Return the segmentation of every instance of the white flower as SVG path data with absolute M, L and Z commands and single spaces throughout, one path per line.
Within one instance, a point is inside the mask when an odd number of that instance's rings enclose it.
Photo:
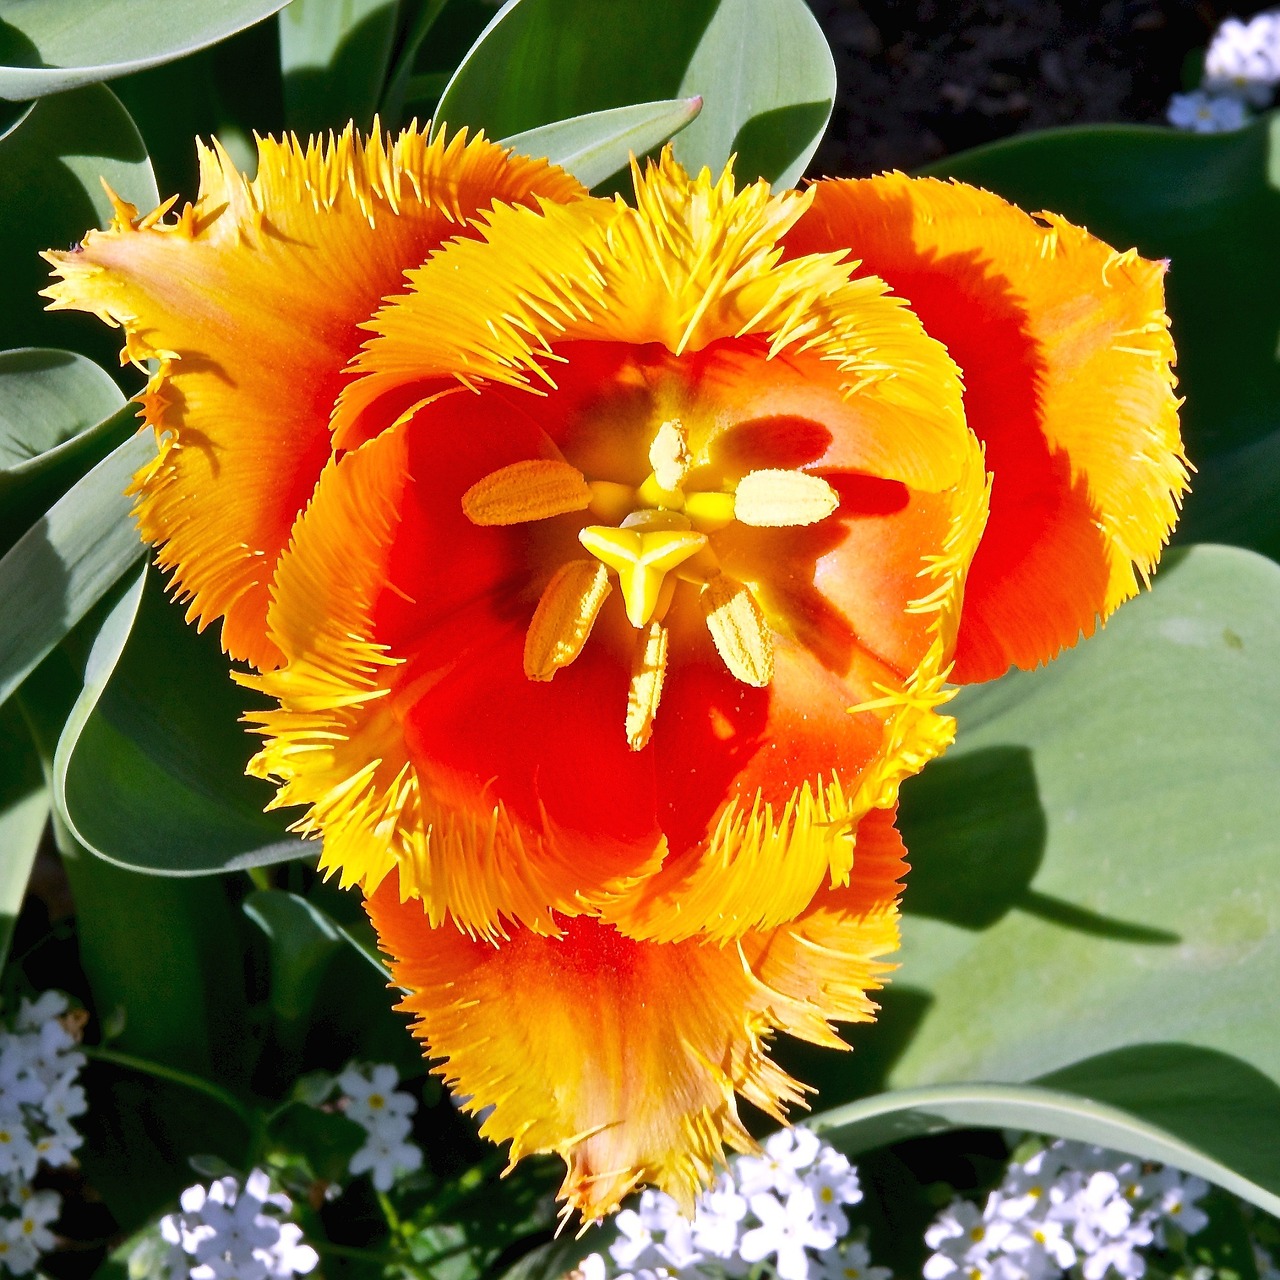
M 958 1272 L 986 1275 L 991 1271 L 987 1261 L 999 1250 L 1013 1223 L 1001 1211 L 1003 1202 L 999 1192 L 992 1192 L 982 1211 L 968 1201 L 956 1200 L 938 1216 L 925 1233 L 925 1243 L 934 1252 L 926 1261 L 923 1271 L 925 1280 L 941 1280 Z
M 809 1280 L 891 1280 L 892 1272 L 890 1268 L 871 1265 L 869 1252 L 864 1244 L 849 1241 L 837 1250 L 830 1250 L 819 1257 L 816 1270 L 811 1267 Z
M 813 1192 L 802 1185 L 789 1194 L 785 1206 L 773 1194 L 761 1193 L 749 1197 L 750 1210 L 760 1220 L 761 1226 L 745 1232 L 739 1246 L 739 1257 L 748 1262 L 759 1262 L 772 1253 L 776 1258 L 775 1268 L 780 1280 L 808 1280 L 809 1260 L 805 1249 L 826 1250 L 835 1244 L 836 1234 L 830 1227 L 814 1221 L 816 1207 Z
M 831 1148 L 825 1148 L 815 1163 L 803 1175 L 803 1182 L 814 1194 L 817 1220 L 830 1225 L 840 1237 L 849 1231 L 849 1221 L 841 1206 L 857 1204 L 863 1199 L 856 1170 L 842 1154 Z
M 656 1265 L 657 1259 L 652 1233 L 635 1210 L 627 1209 L 620 1211 L 614 1221 L 619 1236 L 609 1248 L 610 1256 L 615 1263 L 624 1268 L 633 1268 L 651 1262 Z
M 34 1176 L 39 1162 L 39 1155 L 26 1125 L 20 1118 L 0 1119 L 0 1176 L 15 1175 L 25 1180 Z
M 87 1112 L 87 1102 L 84 1090 L 76 1081 L 78 1069 L 73 1069 L 63 1074 L 41 1100 L 40 1107 L 49 1126 L 55 1129 L 70 1130 L 73 1119 Z
M 397 1091 L 399 1079 L 396 1069 L 388 1064 L 369 1064 L 362 1066 L 351 1064 L 338 1078 L 338 1083 L 348 1098 L 346 1114 L 370 1131 L 385 1132 L 386 1117 L 407 1118 L 416 1111 L 416 1101 L 410 1094 Z M 407 1126 L 399 1136 L 403 1137 L 409 1130 Z
M 1248 123 L 1251 117 L 1243 101 L 1235 95 L 1198 90 L 1190 93 L 1171 95 L 1165 114 L 1170 123 L 1180 128 L 1201 133 L 1227 132 L 1241 128 Z
M 413 1143 L 402 1141 L 404 1134 L 396 1135 L 375 1130 L 369 1132 L 368 1141 L 351 1157 L 348 1168 L 352 1176 L 370 1171 L 374 1187 L 381 1192 L 389 1190 L 399 1174 L 415 1172 L 423 1163 L 423 1151 Z
M 741 1224 L 747 1213 L 747 1201 L 736 1189 L 732 1175 L 723 1174 L 711 1188 L 702 1194 L 697 1201 L 692 1237 L 694 1245 L 705 1254 L 725 1261 L 736 1255 Z
M 1015 1260 L 1019 1272 L 1029 1280 L 1051 1280 L 1076 1263 L 1077 1252 L 1065 1235 L 1065 1223 L 1051 1218 L 1027 1217 L 1015 1224 L 1001 1243 L 1002 1252 Z
M 24 998 L 20 999 L 19 1009 L 14 1021 L 15 1031 L 35 1031 L 46 1022 L 61 1017 L 68 1009 L 68 998 L 57 990 L 44 991 L 34 1002 Z
M 763 1154 L 759 1157 L 742 1156 L 736 1163 L 736 1179 L 740 1192 L 748 1198 L 761 1192 L 774 1191 L 785 1196 L 803 1185 L 799 1174 L 810 1167 L 818 1157 L 822 1145 L 816 1134 L 800 1125 L 773 1133 L 763 1144 Z
M 1174 1169 L 1166 1167 L 1141 1180 L 1139 1190 L 1141 1195 L 1152 1198 L 1154 1202 L 1149 1211 L 1162 1219 L 1158 1226 L 1172 1225 L 1188 1235 L 1195 1234 L 1208 1225 L 1209 1217 L 1197 1204 L 1208 1193 L 1209 1187 L 1206 1181 L 1194 1175 L 1185 1175 Z
M 48 1226 L 61 1212 L 61 1198 L 55 1192 L 46 1191 L 29 1194 L 21 1199 L 19 1217 L 12 1219 L 0 1219 L 3 1224 L 3 1237 L 6 1247 L 0 1255 L 0 1261 L 11 1271 L 18 1274 L 33 1270 L 40 1255 L 55 1247 L 56 1239 Z
M 27 1037 L 10 1036 L 0 1032 L 0 1122 L 21 1116 L 22 1107 L 37 1103 L 44 1092 L 43 1088 L 32 1069 L 32 1057 Z
M 293 1208 L 290 1199 L 281 1193 L 271 1194 L 268 1175 L 256 1169 L 246 1179 L 243 1189 L 233 1177 L 220 1178 L 207 1187 L 198 1184 L 184 1190 L 180 1199 L 182 1214 L 165 1216 L 160 1223 L 160 1236 L 171 1248 L 161 1263 L 172 1271 L 178 1250 L 196 1263 L 189 1269 L 190 1280 L 265 1280 L 269 1277 L 287 1277 L 311 1271 L 319 1261 L 315 1251 L 301 1242 L 301 1228 L 264 1211 L 270 1206 L 287 1214 Z
M 1273 89 L 1280 80 L 1280 21 L 1274 13 L 1263 13 L 1246 22 L 1228 18 L 1218 28 L 1206 52 L 1202 87 L 1212 92 L 1233 94 L 1259 108 L 1270 104 Z

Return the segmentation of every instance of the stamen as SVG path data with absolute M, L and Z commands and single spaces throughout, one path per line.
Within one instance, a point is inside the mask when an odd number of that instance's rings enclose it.
M 578 657 L 590 634 L 599 611 L 612 589 L 605 566 L 597 561 L 582 560 L 567 562 L 558 569 L 544 589 L 526 634 L 523 657 L 524 672 L 529 679 L 549 682 L 558 670 L 569 665 Z
M 643 627 L 653 618 L 667 573 L 699 552 L 708 543 L 705 535 L 686 528 L 618 528 L 592 525 L 580 530 L 578 536 L 582 545 L 598 559 L 618 573 L 628 618 L 637 629 Z
M 735 494 L 734 515 L 742 523 L 757 527 L 787 527 L 809 525 L 824 519 L 837 509 L 839 502 L 838 494 L 824 479 L 802 471 L 777 469 L 763 469 L 748 473 L 739 483 Z
M 763 613 L 749 588 L 744 584 L 722 574 L 706 584 L 700 597 L 700 603 L 715 646 L 731 674 L 743 683 L 762 688 L 770 684 L 774 671 L 774 656 L 772 636 Z
M 635 658 L 629 687 L 625 727 L 629 747 L 635 751 L 643 749 L 649 741 L 663 690 L 668 650 L 668 631 L 660 622 L 650 621 L 635 649 Z
M 712 491 L 698 491 L 686 495 L 683 508 L 684 514 L 700 532 L 713 533 L 729 525 L 734 520 L 735 498 L 734 494 Z
M 649 462 L 658 486 L 663 490 L 672 491 L 679 489 L 688 474 L 692 460 L 688 447 L 687 435 L 679 419 L 673 419 L 662 422 L 649 449 Z
M 462 507 L 465 515 L 475 524 L 485 526 L 502 526 L 544 519 L 563 514 L 587 509 L 592 499 L 592 491 L 583 475 L 569 463 L 560 460 L 527 459 L 497 469 L 472 485 L 462 496 Z

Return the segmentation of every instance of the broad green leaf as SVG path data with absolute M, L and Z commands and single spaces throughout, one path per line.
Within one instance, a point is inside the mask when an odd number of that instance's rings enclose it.
M 292 0 L 278 15 L 287 125 L 301 134 L 341 129 L 350 119 L 366 130 L 370 127 L 389 68 L 398 15 L 398 0 Z
M 695 97 L 642 104 L 587 114 L 530 130 L 502 140 L 504 144 L 523 154 L 545 159 L 566 169 L 588 188 L 595 187 L 625 167 L 632 155 L 641 156 L 660 146 L 696 118 L 702 106 L 701 100 Z
M 0 353 L 0 550 L 8 547 L 75 480 L 129 434 L 133 424 L 132 413 L 120 413 L 125 398 L 107 372 L 77 353 L 47 349 L 27 348 Z
M 166 601 L 158 574 L 150 573 L 132 621 L 122 609 L 103 626 L 80 697 L 62 735 L 55 763 L 55 801 L 78 840 L 98 855 L 121 866 L 162 875 L 202 875 L 305 856 L 313 847 L 286 832 L 287 818 L 262 812 L 273 794 L 269 784 L 244 776 L 244 768 L 256 745 L 239 718 L 259 701 L 234 683 L 213 629 L 201 634 L 183 621 L 183 609 Z
M 118 366 L 119 337 L 93 316 L 70 312 L 48 313 L 38 291 L 50 282 L 50 267 L 38 256 L 41 250 L 78 244 L 88 228 L 107 225 L 113 209 L 101 182 L 105 181 L 123 198 L 148 211 L 160 201 L 144 144 L 126 110 L 106 87 L 95 86 L 34 103 L 8 131 L 0 135 L 0 241 L 5 245 L 6 265 L 0 276 L 0 347 L 40 346 L 73 347 L 107 369 Z
M 217 42 L 279 10 L 287 0 L 112 0 L 111 4 L 86 5 L 83 0 L 8 0 L 0 6 L 0 98 L 23 99 L 56 94 L 173 60 Z
M 30 871 L 49 816 L 49 799 L 39 759 L 29 733 L 16 707 L 9 704 L 0 708 L 0 970 L 4 967 L 14 924 L 21 907 Z
M 1100 1145 L 1123 1153 L 1167 1164 L 1205 1178 L 1274 1214 L 1280 1211 L 1280 1197 L 1167 1131 L 1122 1110 L 1066 1092 L 1043 1087 L 973 1083 L 916 1088 L 888 1092 L 815 1115 L 805 1122 L 852 1159 L 870 1150 L 920 1136 L 964 1128 L 1013 1128 Z
M 1280 738 L 1280 566 L 1240 549 L 1208 546 L 1170 554 L 1153 592 L 1125 606 L 1100 633 L 1045 669 L 962 691 L 954 704 L 959 724 L 956 747 L 903 789 L 901 823 L 913 866 L 904 896 L 904 943 L 878 1026 L 851 1033 L 856 1051 L 834 1089 L 967 1087 L 968 1082 L 1036 1084 L 1127 1113 L 1134 1127 L 1152 1126 L 1275 1196 L 1280 1193 L 1280 1044 L 1273 992 L 1280 977 L 1280 880 L 1275 873 L 1280 794 L 1274 782 Z M 1024 1120 L 991 1107 L 986 1123 L 1022 1125 Z M 870 1099 L 865 1106 L 894 1108 L 891 1100 Z
M 1134 246 L 1146 257 L 1169 260 L 1168 303 L 1176 343 L 1187 453 L 1197 468 L 1179 536 L 1182 541 L 1227 540 L 1280 557 L 1280 349 L 1280 155 L 1280 115 L 1273 114 L 1244 130 L 1200 136 L 1168 129 L 1133 126 L 1082 127 L 1023 136 L 939 161 L 930 171 L 983 185 L 1030 210 L 1046 208 L 1063 214 L 1119 248 Z
M 0 597 L 5 607 L 0 613 L 0 703 L 5 700 L 71 629 L 146 552 L 129 515 L 130 501 L 123 493 L 135 471 L 154 455 L 155 445 L 150 432 L 132 436 L 89 471 L 0 559 Z
M 93 1038 L 110 1039 L 111 1050 L 212 1081 L 233 1093 L 246 1087 L 253 1046 L 244 987 L 245 959 L 242 952 L 250 927 L 230 905 L 224 880 L 166 880 L 125 871 L 89 854 L 55 816 L 53 827 L 77 908 L 77 954 L 92 995 Z M 94 1063 L 88 1068 L 98 1102 L 86 1119 L 89 1139 L 79 1158 L 123 1230 L 130 1230 L 169 1203 L 190 1180 L 187 1155 L 209 1149 L 238 1164 L 246 1158 L 249 1133 L 235 1115 L 188 1086 L 163 1081 L 143 1069 Z M 87 670 L 107 660 L 110 639 L 118 646 L 127 627 L 103 625 L 85 663 L 71 660 L 72 643 L 61 645 L 25 682 L 20 703 L 50 774 L 57 739 Z M 115 595 L 109 617 L 128 618 L 142 585 L 137 579 Z
M 742 181 L 762 176 L 784 188 L 799 179 L 828 122 L 835 94 L 834 64 L 822 33 L 803 0 L 688 0 L 676 7 L 643 0 L 508 0 L 461 63 L 441 98 L 435 119 L 452 127 L 481 126 L 493 137 L 507 137 L 571 117 L 663 99 L 702 97 L 703 112 L 673 143 L 676 157 L 694 172 L 706 165 L 718 173 L 736 152 L 735 172 Z

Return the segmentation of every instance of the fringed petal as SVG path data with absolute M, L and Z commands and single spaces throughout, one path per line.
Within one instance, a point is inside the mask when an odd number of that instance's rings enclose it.
M 469 398 L 439 401 L 329 466 L 278 567 L 269 617 L 271 638 L 285 658 L 279 669 L 243 681 L 277 700 L 280 708 L 249 716 L 267 741 L 249 769 L 281 784 L 274 805 L 308 805 L 295 829 L 324 839 L 320 867 L 371 892 L 396 867 L 400 892 L 422 898 L 432 923 L 450 919 L 479 934 L 501 934 L 503 917 L 554 932 L 553 910 L 570 914 L 624 891 L 658 866 L 666 847 L 656 820 L 651 760 L 628 750 L 620 728 L 627 676 L 606 649 L 593 647 L 556 684 L 530 681 L 523 670 L 524 634 L 542 583 L 527 581 L 519 537 L 508 529 L 475 527 L 463 514 L 459 497 L 476 478 L 537 447 L 538 434 L 518 420 L 485 431 Z
M 141 218 L 124 202 L 107 232 L 91 231 L 77 250 L 47 253 L 60 280 L 47 291 L 54 307 L 86 310 L 126 330 L 125 359 L 160 362 L 142 398 L 145 419 L 160 439 L 160 456 L 135 478 L 136 512 L 144 537 L 161 545 L 158 557 L 200 627 L 222 616 L 224 648 L 263 669 L 279 660 L 265 630 L 270 577 L 294 519 L 305 505 L 331 450 L 328 422 L 348 362 L 365 336 L 358 327 L 404 282 L 404 273 L 496 201 L 570 200 L 584 193 L 564 172 L 462 134 L 430 141 L 415 125 L 393 140 L 377 132 L 366 143 L 351 127 L 329 142 L 260 139 L 258 175 L 247 181 L 219 147 L 200 149 L 200 197 L 172 220 L 164 217 L 172 202 Z
M 688 1211 L 723 1159 L 723 1147 L 755 1149 L 738 1115 L 736 1093 L 778 1120 L 789 1106 L 803 1105 L 804 1087 L 768 1059 L 767 1042 L 777 1030 L 827 1047 L 844 1048 L 831 1023 L 871 1021 L 875 1007 L 867 992 L 877 989 L 888 966 L 879 959 L 898 946 L 896 897 L 905 864 L 890 812 L 868 818 L 859 839 L 857 871 L 846 888 L 825 891 L 795 920 L 773 931 L 749 933 L 737 944 L 722 947 L 695 940 L 672 944 L 633 941 L 586 916 L 569 921 L 558 939 L 519 929 L 495 945 L 450 928 L 430 929 L 418 903 L 401 901 L 389 882 L 367 904 L 396 984 L 409 991 L 399 1008 L 411 1014 L 425 1053 L 473 1112 L 492 1107 L 480 1133 L 498 1142 L 509 1141 L 511 1162 L 533 1152 L 556 1152 L 568 1165 L 560 1196 L 588 1221 L 609 1213 L 638 1183 L 652 1183 L 676 1197 Z
M 1171 530 L 1187 480 L 1171 372 L 1173 352 L 1163 300 L 1163 264 L 1119 252 L 1055 215 L 1030 216 L 992 194 L 960 184 L 888 174 L 875 179 L 816 183 L 811 207 L 787 236 L 787 252 L 800 258 L 844 246 L 909 302 L 929 333 L 944 342 L 963 372 L 968 423 L 983 442 L 994 479 L 990 522 L 970 575 L 953 679 L 971 681 L 995 678 L 1011 664 L 1031 668 L 1088 633 L 1148 577 Z
M 497 208 L 483 220 L 483 241 L 454 242 L 409 276 L 409 292 L 390 301 L 367 326 L 375 335 L 351 366 L 358 378 L 346 389 L 334 419 L 335 438 L 347 444 L 364 438 L 393 405 L 425 393 L 435 379 L 450 378 L 472 389 L 486 382 L 540 392 L 555 388 L 570 345 L 580 339 L 640 346 L 657 343 L 677 356 L 690 356 L 721 340 L 754 337 L 768 358 L 801 363 L 809 388 L 792 375 L 790 407 L 759 410 L 796 413 L 800 399 L 841 419 L 865 470 L 927 490 L 954 484 L 963 460 L 965 429 L 956 370 L 942 347 L 927 336 L 915 316 L 874 279 L 858 278 L 830 252 L 781 263 L 777 237 L 801 215 L 810 197 L 794 192 L 772 197 L 762 182 L 735 193 L 732 177 L 688 179 L 668 154 L 637 178 L 637 210 L 618 202 L 592 201 L 539 210 Z

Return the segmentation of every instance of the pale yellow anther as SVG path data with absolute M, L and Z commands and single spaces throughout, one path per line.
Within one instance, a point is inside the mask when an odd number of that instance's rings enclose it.
M 670 419 L 661 424 L 650 446 L 648 455 L 654 478 L 661 489 L 669 491 L 678 490 L 687 476 L 692 460 L 688 445 L 687 435 L 679 419 Z
M 604 563 L 593 560 L 570 561 L 559 568 L 544 589 L 526 634 L 523 655 L 524 673 L 532 680 L 549 682 L 560 669 L 569 665 L 578 657 L 590 634 L 599 611 L 612 589 Z
M 591 554 L 618 573 L 627 615 L 633 626 L 643 628 L 655 615 L 666 574 L 698 553 L 707 543 L 706 536 L 691 530 L 678 528 L 656 529 L 586 526 L 578 532 L 579 541 Z
M 659 621 L 650 621 L 637 642 L 628 693 L 625 727 L 628 744 L 632 750 L 639 751 L 647 745 L 658 709 L 664 684 L 668 650 L 668 631 Z
M 741 523 L 758 527 L 787 527 L 814 524 L 832 514 L 840 504 L 838 494 L 824 479 L 802 471 L 777 469 L 763 469 L 748 473 L 738 484 L 734 497 L 734 515 Z
M 734 494 L 712 491 L 703 491 L 685 494 L 683 511 L 694 527 L 704 533 L 712 533 L 727 526 L 734 521 L 735 498 Z
M 495 526 L 516 524 L 587 509 L 592 499 L 592 491 L 583 475 L 568 462 L 546 459 L 527 459 L 497 469 L 472 485 L 462 496 L 462 508 L 467 518 L 477 525 Z
M 753 687 L 766 687 L 772 679 L 774 671 L 774 656 L 772 636 L 763 613 L 749 588 L 742 583 L 722 574 L 707 583 L 700 597 L 700 603 L 715 646 L 732 676 Z

